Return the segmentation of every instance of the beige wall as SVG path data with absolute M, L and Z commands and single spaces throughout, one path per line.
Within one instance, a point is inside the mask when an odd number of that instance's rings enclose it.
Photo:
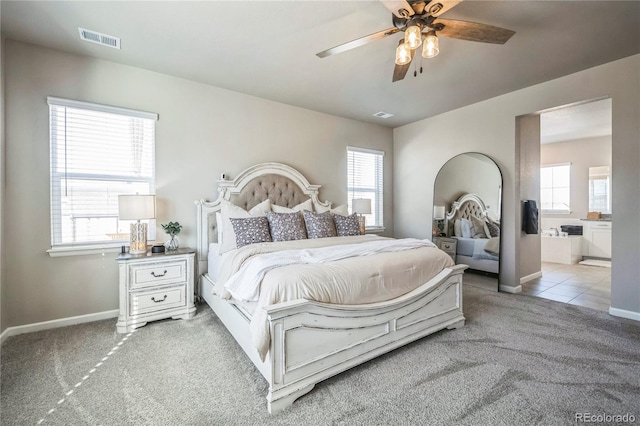
M 315 112 L 120 64 L 73 55 L 7 40 L 6 45 L 6 168 L 7 174 L 5 247 L 6 273 L 4 305 L 9 307 L 6 318 L 4 310 L 2 328 L 117 309 L 118 276 L 115 254 L 50 258 L 45 252 L 50 246 L 49 203 L 49 156 L 47 95 L 148 111 L 158 113 L 156 155 L 158 222 L 179 221 L 184 227 L 180 237 L 182 246 L 195 246 L 195 199 L 216 197 L 216 180 L 222 171 L 232 178 L 247 167 L 260 162 L 279 161 L 296 167 L 314 184 L 321 184 L 320 197 L 339 204 L 346 203 L 346 145 L 385 150 L 385 224 L 388 236 L 393 233 L 392 188 L 392 129 Z M 157 235 L 164 237 L 160 227 Z
M 516 117 L 575 102 L 608 97 L 612 97 L 612 165 L 613 207 L 616 217 L 613 227 L 612 307 L 617 314 L 628 312 L 640 318 L 640 243 L 640 224 L 637 213 L 640 209 L 640 104 L 640 54 L 527 88 L 394 129 L 394 207 L 395 235 L 399 237 L 408 236 L 428 237 L 431 231 L 433 183 L 440 167 L 451 157 L 463 152 L 472 151 L 484 153 L 493 158 L 501 169 L 504 181 L 503 194 L 501 285 L 517 287 L 521 276 L 517 255 L 520 243 L 520 231 L 516 219 L 520 214 L 520 172 L 516 165 Z
M 5 40 L 3 36 L 0 39 L 0 334 L 7 328 L 8 310 L 5 305 L 7 300 L 5 296 L 6 286 L 4 285 L 5 277 L 5 273 L 4 252 L 3 248 L 4 244 L 4 211 L 5 165 L 5 129 L 4 86 L 4 44 Z
M 596 166 L 611 166 L 611 136 L 605 136 L 540 145 L 541 165 L 567 162 L 571 162 L 571 188 L 570 197 L 571 213 L 567 215 L 545 215 L 545 217 L 562 219 L 569 218 L 585 218 L 589 208 L 589 168 Z

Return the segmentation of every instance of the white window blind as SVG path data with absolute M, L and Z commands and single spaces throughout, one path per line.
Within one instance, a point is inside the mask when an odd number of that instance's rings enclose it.
M 48 101 L 50 109 L 51 237 L 52 247 L 77 246 L 87 246 L 110 243 L 117 245 L 128 239 L 130 221 L 118 221 L 118 194 L 155 194 L 155 128 L 156 114 L 49 97 Z M 155 240 L 155 221 L 150 221 L 148 240 Z
M 542 166 L 540 172 L 541 206 L 541 210 L 546 213 L 553 214 L 570 214 L 570 174 L 571 166 L 569 163 L 561 164 Z
M 371 214 L 364 215 L 366 219 L 367 228 L 381 228 L 384 226 L 383 215 L 383 166 L 384 152 L 380 151 L 351 147 L 347 147 L 348 161 L 347 181 L 348 203 L 349 211 L 352 212 L 352 200 L 355 198 L 363 198 L 371 200 Z

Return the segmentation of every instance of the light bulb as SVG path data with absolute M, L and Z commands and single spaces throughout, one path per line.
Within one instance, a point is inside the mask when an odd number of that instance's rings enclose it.
M 430 30 L 426 35 L 424 42 L 422 54 L 423 58 L 432 58 L 438 55 L 439 51 L 439 43 L 438 38 L 434 30 Z
M 411 54 L 411 50 L 407 47 L 406 43 L 401 43 L 396 50 L 396 54 L 395 63 L 398 65 L 405 65 L 411 62 L 412 58 Z
M 411 49 L 415 49 L 419 47 L 422 42 L 421 27 L 417 25 L 413 25 L 408 27 L 405 31 L 404 41 L 407 46 Z

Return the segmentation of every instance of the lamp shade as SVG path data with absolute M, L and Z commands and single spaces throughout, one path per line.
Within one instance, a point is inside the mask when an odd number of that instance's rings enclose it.
M 438 205 L 434 206 L 434 214 L 433 212 L 434 219 L 439 220 L 441 220 L 445 218 L 445 206 L 436 206 Z
M 371 214 L 371 199 L 358 198 L 352 200 L 352 209 L 354 213 L 363 214 Z
M 155 195 L 141 195 L 138 194 L 134 195 L 119 195 L 118 199 L 119 211 L 119 219 L 124 220 L 135 220 L 154 219 L 156 216 L 156 204 Z

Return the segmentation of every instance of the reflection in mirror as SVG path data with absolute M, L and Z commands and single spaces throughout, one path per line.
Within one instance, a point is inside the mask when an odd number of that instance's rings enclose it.
M 465 153 L 452 158 L 440 170 L 436 178 L 434 190 L 433 239 L 438 246 L 452 257 L 457 264 L 465 264 L 470 267 L 465 274 L 465 283 L 497 291 L 500 256 L 500 239 L 501 227 L 500 222 L 502 194 L 502 175 L 496 163 L 485 155 L 477 153 Z
M 599 212 L 605 214 L 611 214 L 611 200 L 610 193 L 611 189 L 610 182 L 610 167 L 608 166 L 589 167 L 589 212 Z

